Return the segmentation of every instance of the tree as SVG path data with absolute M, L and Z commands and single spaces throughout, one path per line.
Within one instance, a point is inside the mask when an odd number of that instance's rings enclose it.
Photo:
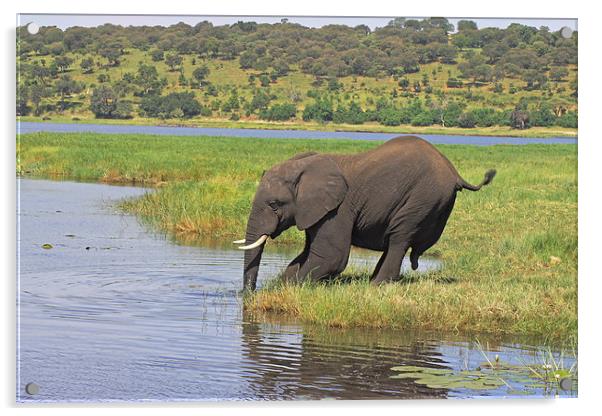
M 65 109 L 66 106 L 65 99 L 67 97 L 74 93 L 81 91 L 81 86 L 68 75 L 64 75 L 55 82 L 55 91 L 59 94 L 60 98 L 60 107 L 61 111 Z
M 328 80 L 328 82 L 327 87 L 329 91 L 331 91 L 335 92 L 340 90 L 343 86 L 343 84 L 338 82 L 336 78 L 337 77 L 330 77 Z
M 136 85 L 141 89 L 139 95 L 143 96 L 150 95 L 159 95 L 166 84 L 166 79 L 159 79 L 157 70 L 155 66 L 143 64 L 141 63 L 138 68 L 135 80 Z
M 97 81 L 100 83 L 105 83 L 110 81 L 110 76 L 106 73 L 101 73 L 97 75 Z
M 550 70 L 549 76 L 552 81 L 559 82 L 561 81 L 568 76 L 569 72 L 567 68 L 563 67 L 552 67 Z
M 406 78 L 402 78 L 398 81 L 398 85 L 403 89 L 401 90 L 407 91 L 409 87 L 410 84 L 408 79 Z
M 259 78 L 260 82 L 260 85 L 263 87 L 268 87 L 270 83 L 270 81 L 269 77 L 265 74 L 261 74 Z
M 42 85 L 47 85 L 47 80 L 51 75 L 51 71 L 47 68 L 43 66 L 37 64 L 31 67 L 31 75 L 33 78 L 38 80 Z
M 154 62 L 158 62 L 164 60 L 164 54 L 163 50 L 158 49 L 151 51 L 151 57 Z
M 402 67 L 405 73 L 411 73 L 418 72 L 420 68 L 419 65 L 419 61 L 418 56 L 415 51 L 410 50 L 406 49 L 407 50 L 401 52 L 397 59 L 398 64 Z
M 248 50 L 241 53 L 239 60 L 240 68 L 242 69 L 248 69 L 253 68 L 257 65 L 258 55 L 253 51 Z
M 19 84 L 17 87 L 16 114 L 17 116 L 21 116 L 29 114 L 29 107 L 27 106 L 28 100 L 28 96 L 29 92 L 27 87 L 23 84 Z
M 252 113 L 258 110 L 268 109 L 267 108 L 272 98 L 267 93 L 262 90 L 258 90 L 254 95 L 249 105 L 249 109 Z
M 490 82 L 492 79 L 493 74 L 491 66 L 486 64 L 482 64 L 473 69 L 472 76 L 475 83 L 478 81 L 483 82 Z
M 29 88 L 30 98 L 32 103 L 34 107 L 34 115 L 40 115 L 40 104 L 42 99 L 48 95 L 46 88 L 42 85 L 38 84 L 34 84 Z
M 120 59 L 122 55 L 122 49 L 119 45 L 115 44 L 111 44 L 103 47 L 98 51 L 99 55 L 108 60 L 108 66 L 118 66 L 120 63 Z
M 209 68 L 205 65 L 198 67 L 194 70 L 192 75 L 196 80 L 198 83 L 199 87 L 202 86 L 203 81 L 204 81 L 209 74 L 210 72 Z
M 507 45 L 501 42 L 493 42 L 484 46 L 482 51 L 483 55 L 488 56 L 490 64 L 494 64 L 502 57 L 506 54 L 509 49 Z
M 223 104 L 222 109 L 223 113 L 229 113 L 240 108 L 240 102 L 237 91 L 233 89 L 230 96 L 227 101 Z
M 275 74 L 279 77 L 286 76 L 290 70 L 289 66 L 286 62 L 286 61 L 282 59 L 279 59 L 274 61 L 272 65 Z
M 175 71 L 176 67 L 182 64 L 183 60 L 182 56 L 181 56 L 177 54 L 170 54 L 165 57 L 165 63 L 170 67 L 170 71 Z
M 458 55 L 458 50 L 456 46 L 449 44 L 444 44 L 439 46 L 437 50 L 438 55 L 440 59 L 441 63 L 448 64 L 452 64 L 456 63 L 457 53 Z
M 66 71 L 73 62 L 73 59 L 72 59 L 67 56 L 57 56 L 54 61 L 59 73 L 62 73 Z
M 466 20 L 459 20 L 457 24 L 457 28 L 458 32 L 461 32 L 473 30 L 475 31 L 478 30 L 477 25 L 474 21 Z
M 89 57 L 83 58 L 80 64 L 80 68 L 82 69 L 83 73 L 88 74 L 93 72 L 94 66 L 94 62 L 93 58 Z
M 110 86 L 106 85 L 102 85 L 93 91 L 91 98 L 90 109 L 95 115 L 96 118 L 113 118 L 113 115 L 117 107 L 118 97 Z
M 547 78 L 545 74 L 535 69 L 528 69 L 523 75 L 523 80 L 527 83 L 526 90 L 543 89 L 547 83 Z

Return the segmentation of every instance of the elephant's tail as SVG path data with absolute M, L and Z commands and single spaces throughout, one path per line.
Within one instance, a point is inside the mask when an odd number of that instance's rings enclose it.
M 496 174 L 496 169 L 491 169 L 486 172 L 483 180 L 480 184 L 476 186 L 470 184 L 460 177 L 458 178 L 458 182 L 455 188 L 460 191 L 463 189 L 471 190 L 472 191 L 476 191 L 480 190 L 483 186 L 487 185 L 492 181 Z

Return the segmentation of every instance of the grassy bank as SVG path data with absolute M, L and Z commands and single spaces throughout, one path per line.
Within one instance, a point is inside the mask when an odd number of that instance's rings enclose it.
M 499 173 L 492 185 L 477 193 L 461 192 L 444 235 L 430 252 L 440 256 L 445 265 L 442 270 L 425 274 L 408 273 L 400 283 L 375 288 L 368 285 L 366 279 L 370 271 L 358 270 L 344 272 L 350 283 L 291 286 L 274 283 L 245 299 L 247 309 L 258 316 L 275 312 L 317 324 L 340 327 L 361 326 L 537 334 L 556 339 L 576 338 L 577 317 L 577 147 L 572 145 L 482 146 L 438 146 L 469 182 L 478 182 L 487 168 L 496 167 Z M 18 148 L 18 173 L 37 176 L 159 185 L 157 191 L 123 204 L 125 210 L 136 214 L 159 229 L 196 238 L 207 237 L 228 239 L 242 236 L 253 193 L 263 170 L 296 153 L 309 150 L 324 152 L 358 152 L 374 147 L 379 143 L 345 140 L 290 140 L 83 134 L 37 133 L 22 136 Z M 299 232 L 291 229 L 276 242 L 299 245 L 302 239 Z
M 480 127 L 470 128 L 431 126 L 422 127 L 409 125 L 393 126 L 386 126 L 376 123 L 367 123 L 360 125 L 307 122 L 298 121 L 292 122 L 273 122 L 258 120 L 235 121 L 217 118 L 189 119 L 162 119 L 137 117 L 126 120 L 118 120 L 96 119 L 92 115 L 77 117 L 75 121 L 71 116 L 54 116 L 49 120 L 44 120 L 40 117 L 28 116 L 20 117 L 19 121 L 30 122 L 41 122 L 58 123 L 140 125 L 228 128 L 291 130 L 361 132 L 370 132 L 412 134 L 452 135 L 465 136 L 497 136 L 539 138 L 566 137 L 577 137 L 577 129 L 564 128 L 558 126 L 546 127 L 534 127 L 524 130 L 519 130 L 504 126 Z

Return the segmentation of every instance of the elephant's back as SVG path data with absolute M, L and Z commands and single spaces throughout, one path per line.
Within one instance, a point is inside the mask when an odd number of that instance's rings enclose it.
M 457 182 L 458 174 L 450 161 L 429 142 L 417 136 L 401 136 L 388 141 L 359 157 L 359 165 L 356 171 L 359 176 L 364 176 L 375 171 L 384 173 L 397 174 L 399 180 L 410 181 L 424 179 L 444 185 L 448 185 L 453 188 Z
M 350 187 L 349 203 L 357 214 L 356 231 L 361 235 L 384 235 L 397 211 L 408 204 L 425 207 L 444 206 L 455 194 L 455 186 L 457 182 L 457 174 L 448 160 L 431 144 L 417 137 L 410 136 L 393 139 L 373 150 L 356 156 L 346 174 Z M 375 241 L 373 237 L 367 240 Z

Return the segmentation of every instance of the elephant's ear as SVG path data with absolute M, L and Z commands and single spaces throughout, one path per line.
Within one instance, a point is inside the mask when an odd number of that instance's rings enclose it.
M 323 155 L 313 155 L 304 158 L 298 162 L 303 164 L 296 188 L 296 208 L 295 219 L 297 226 L 300 230 L 304 230 L 315 224 L 329 212 L 337 208 L 342 202 L 348 190 L 348 186 L 342 172 L 332 159 Z

